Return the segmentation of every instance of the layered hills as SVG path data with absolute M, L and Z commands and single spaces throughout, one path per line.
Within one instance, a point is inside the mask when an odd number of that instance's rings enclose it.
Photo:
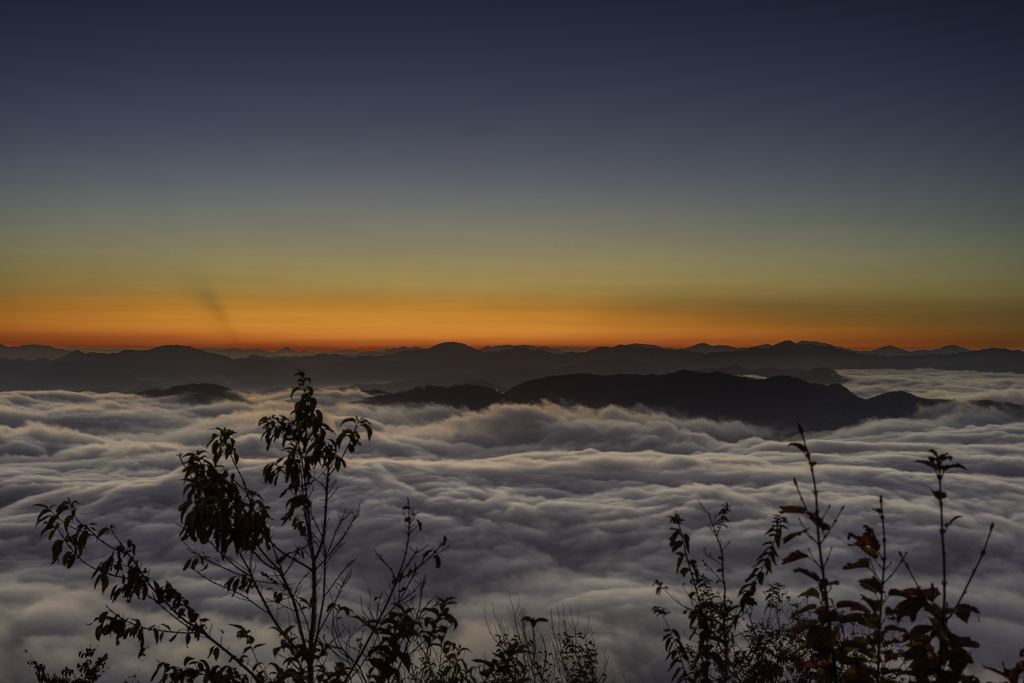
M 406 348 L 364 353 L 305 354 L 288 349 L 241 356 L 179 346 L 105 353 L 61 350 L 44 347 L 0 347 L 0 390 L 57 390 L 134 392 L 155 398 L 168 397 L 194 403 L 242 399 L 234 392 L 279 390 L 293 386 L 295 372 L 310 374 L 318 387 L 356 386 L 373 395 L 366 401 L 376 404 L 426 402 L 480 409 L 498 403 L 554 403 L 592 407 L 640 405 L 696 417 L 737 420 L 786 429 L 798 421 L 813 430 L 833 429 L 872 418 L 910 417 L 921 408 L 943 403 L 897 391 L 864 400 L 841 386 L 843 369 L 934 369 L 1024 372 L 1024 352 L 1002 349 L 970 351 L 948 346 L 925 354 L 887 347 L 866 353 L 812 342 L 783 343 L 743 349 L 702 345 L 688 349 L 669 349 L 646 345 L 627 345 L 579 351 L 518 346 L 477 349 L 451 342 L 428 348 Z M 1024 408 L 1011 404 L 990 405 L 1024 418 Z
M 525 382 L 503 393 L 486 387 L 467 385 L 448 387 L 427 386 L 401 392 L 371 396 L 363 402 L 378 405 L 401 403 L 437 403 L 479 410 L 498 403 L 551 403 L 596 408 L 617 405 L 625 407 L 644 406 L 688 416 L 722 420 L 736 420 L 776 428 L 794 428 L 797 421 L 813 431 L 832 430 L 873 418 L 911 418 L 919 409 L 948 402 L 921 398 L 905 392 L 890 392 L 868 399 L 860 398 L 841 385 L 821 385 L 786 376 L 758 379 L 715 372 L 704 373 L 684 370 L 662 375 L 620 375 L 602 376 L 590 374 L 552 376 Z M 998 407 L 1024 416 L 1024 407 L 1004 403 Z
M 218 352 L 181 346 L 165 346 L 147 350 L 128 350 L 112 353 L 65 351 L 48 347 L 0 347 L 0 390 L 39 390 L 43 389 L 136 391 L 193 383 L 217 383 L 242 392 L 274 390 L 291 386 L 295 372 L 302 369 L 321 386 L 355 386 L 396 391 L 427 385 L 448 386 L 471 383 L 503 391 L 529 380 L 558 375 L 669 374 L 680 370 L 701 371 L 720 370 L 734 375 L 795 376 L 821 383 L 838 383 L 843 369 L 907 369 L 926 368 L 1024 373 L 1024 351 L 1001 349 L 969 351 L 950 346 L 930 352 L 907 352 L 887 346 L 872 352 L 856 351 L 815 342 L 788 342 L 745 349 L 700 345 L 687 349 L 670 349 L 647 345 L 623 345 L 578 351 L 519 346 L 478 349 L 452 342 L 428 348 L 405 348 L 363 353 L 351 352 L 302 355 L 289 349 L 237 357 Z

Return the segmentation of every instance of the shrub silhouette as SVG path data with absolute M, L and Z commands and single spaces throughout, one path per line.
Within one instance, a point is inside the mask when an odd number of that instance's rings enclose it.
M 767 681 L 809 680 L 803 667 L 803 644 L 795 638 L 789 624 L 795 607 L 780 583 L 764 584 L 778 560 L 778 550 L 788 521 L 777 515 L 766 534 L 768 538 L 735 600 L 730 596 L 727 584 L 724 533 L 728 523 L 729 507 L 726 503 L 715 514 L 702 507 L 717 548 L 701 557 L 692 553 L 689 536 L 683 529 L 683 519 L 676 513 L 671 518 L 670 546 L 676 557 L 676 571 L 684 580 L 683 591 L 686 598 L 678 596 L 662 581 L 655 581 L 656 594 L 666 595 L 681 608 L 688 621 L 685 636 L 669 624 L 670 611 L 661 606 L 652 610 L 665 621 L 664 641 L 673 681 L 708 683 L 722 681 Z M 765 609 L 755 618 L 758 593 L 765 597 Z
M 775 681 L 961 683 L 975 683 L 980 679 L 964 672 L 974 661 L 970 651 L 979 644 L 951 630 L 955 618 L 965 623 L 980 611 L 963 601 L 985 554 L 994 526 L 990 526 L 973 568 L 955 602 L 949 591 L 947 533 L 959 516 L 946 519 L 944 478 L 951 470 L 966 468 L 947 454 L 931 450 L 927 459 L 917 460 L 935 474 L 941 568 L 941 587 L 923 587 L 916 579 L 905 553 L 896 562 L 889 553 L 883 497 L 875 511 L 879 518 L 880 535 L 869 525 L 860 534 L 848 533 L 847 539 L 864 557 L 846 564 L 842 570 L 866 570 L 866 576 L 857 580 L 861 600 L 834 600 L 834 588 L 841 582 L 829 574 L 830 540 L 843 509 L 834 511 L 821 500 L 814 459 L 799 425 L 801 440 L 790 445 L 801 451 L 808 464 L 811 482 L 810 498 L 805 496 L 794 478 L 799 505 L 782 505 L 767 534 L 768 540 L 734 602 L 727 591 L 723 533 L 728 521 L 728 504 L 709 516 L 707 525 L 718 547 L 699 561 L 693 554 L 679 514 L 671 516 L 669 545 L 677 557 L 677 574 L 684 579 L 685 601 L 671 594 L 663 582 L 655 581 L 656 594 L 668 593 L 690 621 L 685 637 L 668 622 L 669 610 L 655 606 L 654 613 L 665 619 L 664 644 L 673 681 Z M 766 575 L 777 565 L 797 564 L 795 571 L 814 582 L 797 596 L 798 605 L 790 601 L 780 583 L 764 584 Z M 1011 683 L 1018 683 L 1024 675 L 1024 648 L 1021 661 L 1010 668 L 984 667 Z M 791 552 L 779 563 L 777 554 L 782 545 L 803 539 L 809 545 Z M 914 585 L 892 589 L 893 578 L 903 568 Z M 756 593 L 766 597 L 766 607 L 755 619 Z M 786 534 L 788 515 L 795 514 L 800 528 Z
M 202 578 L 247 605 L 276 638 L 277 644 L 266 648 L 252 629 L 238 623 L 217 627 L 166 579 L 158 578 L 139 560 L 135 543 L 119 537 L 115 529 L 81 521 L 77 502 L 69 499 L 55 506 L 42 505 L 36 523 L 51 543 L 52 563 L 89 566 L 95 585 L 113 603 L 145 603 L 158 609 L 167 623 L 145 622 L 109 608 L 94 619 L 96 639 L 106 636 L 136 644 L 140 657 L 154 644 L 178 639 L 202 645 L 206 656 L 188 656 L 179 664 L 159 660 L 152 678 L 163 683 L 202 681 L 210 683 L 396 683 L 400 681 L 499 683 L 550 681 L 560 683 L 604 683 L 602 659 L 591 633 L 567 612 L 561 612 L 553 625 L 514 609 L 511 629 L 498 620 L 494 629 L 495 651 L 490 658 L 470 659 L 469 651 L 447 637 L 458 624 L 451 613 L 453 598 L 425 596 L 425 569 L 440 566 L 447 539 L 433 545 L 416 545 L 423 526 L 409 503 L 403 509 L 403 545 L 397 559 L 376 555 L 389 577 L 384 587 L 353 601 L 346 592 L 354 560 L 340 554 L 359 510 L 336 509 L 337 479 L 346 459 L 373 432 L 368 420 L 345 418 L 335 433 L 320 410 L 309 378 L 299 371 L 290 415 L 264 417 L 259 421 L 266 449 L 278 448 L 281 456 L 264 466 L 260 483 L 251 486 L 243 474 L 232 430 L 221 428 L 210 437 L 207 449 L 180 455 L 184 480 L 180 538 L 190 557 L 182 569 Z M 31 661 L 42 683 L 93 683 L 105 670 L 107 655 L 93 662 L 94 649 L 83 652 L 79 678 L 68 668 L 59 675 L 45 674 L 45 665 Z
M 335 433 L 319 410 L 310 379 L 300 372 L 291 398 L 297 397 L 290 415 L 261 418 L 265 447 L 280 449 L 281 455 L 263 468 L 261 486 L 251 486 L 241 471 L 232 429 L 220 429 L 209 438 L 208 450 L 179 455 L 184 479 L 180 539 L 191 557 L 183 567 L 243 602 L 267 623 L 278 643 L 265 649 L 251 630 L 241 624 L 226 624 L 230 636 L 201 614 L 168 580 L 156 578 L 139 560 L 135 543 L 120 538 L 113 527 L 101 527 L 79 520 L 76 502 L 69 499 L 55 506 L 42 506 L 37 521 L 46 537 L 52 540 L 52 561 L 71 567 L 80 562 L 93 570 L 94 585 L 114 603 L 142 602 L 157 607 L 169 623 L 148 623 L 110 609 L 95 617 L 95 634 L 137 644 L 141 656 L 151 644 L 176 639 L 204 644 L 207 656 L 185 658 L 180 665 L 160 660 L 153 675 L 160 682 L 203 681 L 398 681 L 432 650 L 447 648 L 447 632 L 457 624 L 450 612 L 451 598 L 425 598 L 423 570 L 430 565 L 439 567 L 446 542 L 423 546 L 415 544 L 422 526 L 411 506 L 404 507 L 404 545 L 399 557 L 390 561 L 378 555 L 390 578 L 385 586 L 358 602 L 345 600 L 352 562 L 340 553 L 359 512 L 334 508 L 338 473 L 345 464 L 344 456 L 373 434 L 368 421 L 349 417 Z M 263 498 L 276 490 L 277 500 Z
M 97 683 L 107 668 L 108 655 L 104 654 L 97 658 L 95 648 L 88 647 L 82 649 L 78 654 L 80 661 L 74 670 L 67 666 L 58 673 L 47 673 L 45 665 L 32 658 L 28 663 L 34 669 L 38 683 Z M 124 683 L 136 683 L 137 677 L 133 675 Z
M 607 683 L 607 666 L 588 626 L 581 624 L 578 616 L 565 609 L 552 613 L 551 619 L 530 617 L 520 606 L 510 608 L 509 623 L 497 617 L 491 625 L 491 634 L 495 643 L 495 650 L 490 658 L 474 660 L 478 666 L 476 672 L 480 680 L 489 683 L 549 682 L 554 683 Z

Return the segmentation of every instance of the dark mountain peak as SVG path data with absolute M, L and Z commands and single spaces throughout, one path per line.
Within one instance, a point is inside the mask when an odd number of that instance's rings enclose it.
M 726 374 L 762 378 L 769 378 L 781 375 L 797 378 L 811 383 L 827 385 L 844 383 L 845 378 L 833 369 L 818 367 L 810 369 L 792 368 L 759 367 L 749 368 L 738 365 L 731 365 L 722 367 L 705 369 L 700 371 L 707 372 L 719 371 Z
M 695 355 L 687 351 L 644 344 L 625 344 L 621 345 L 596 347 L 582 352 L 572 352 L 566 355 L 574 355 L 580 358 L 592 358 L 597 357 L 608 358 L 613 357 L 639 359 L 666 358 L 680 355 L 684 356 Z
M 935 354 L 952 354 L 959 353 L 968 352 L 971 350 L 957 345 L 947 345 L 940 348 L 930 351 L 930 353 Z
M 914 416 L 919 407 L 941 402 L 917 397 L 905 392 L 895 392 L 864 400 L 839 384 L 826 386 L 787 376 L 755 379 L 716 372 L 681 371 L 661 375 L 608 375 L 578 374 L 550 376 L 527 381 L 502 394 L 482 386 L 422 387 L 402 392 L 368 398 L 364 402 L 378 404 L 403 403 L 437 403 L 479 409 L 495 403 L 535 404 L 544 402 L 600 408 L 611 405 L 629 407 L 640 405 L 684 415 L 719 420 L 737 420 L 791 431 L 797 422 L 814 431 L 830 430 L 871 419 Z
M 33 344 L 17 346 L 11 347 L 0 345 L 0 358 L 11 359 L 16 359 L 33 360 L 42 358 L 52 360 L 64 356 L 69 352 L 65 349 L 61 349 L 49 346 Z
M 555 349 L 547 347 L 528 345 L 498 345 L 494 346 L 485 346 L 478 350 L 490 353 L 494 352 L 515 351 L 524 351 L 539 352 L 559 355 L 565 353 L 565 349 Z
M 806 390 L 806 385 L 812 385 L 818 393 L 817 398 L 828 397 L 832 400 L 856 396 L 851 390 L 840 384 L 823 385 L 810 383 L 806 380 L 788 375 L 776 375 L 762 380 L 746 378 L 756 382 L 761 381 L 774 388 L 793 392 Z
M 216 354 L 232 358 L 265 357 L 273 357 L 274 352 L 260 349 L 217 348 L 211 347 L 204 347 L 197 349 L 206 352 Z
M 910 351 L 891 345 L 887 345 L 866 353 L 873 355 L 889 358 L 916 356 L 945 355 L 950 355 L 970 352 L 970 350 L 957 345 L 948 345 L 932 350 L 925 349 Z
M 288 347 L 289 346 L 285 346 L 273 352 L 278 354 L 283 353 L 293 353 L 293 350 Z
M 481 352 L 465 344 L 457 342 L 443 342 L 429 348 L 428 350 L 435 353 L 454 354 L 476 354 Z
M 797 346 L 815 346 L 832 349 L 837 349 L 848 350 L 843 347 L 837 347 L 837 346 L 821 342 L 813 341 L 807 341 L 803 341 L 797 342 Z
M 212 355 L 208 352 L 184 345 L 163 345 L 147 350 L 128 350 L 122 351 L 117 355 L 124 354 L 132 354 L 145 353 L 157 355 L 180 356 L 187 356 L 196 357 Z
M 969 403 L 980 407 L 993 408 L 1003 412 L 1012 414 L 1018 417 L 1018 419 L 1024 418 L 1024 405 L 1014 403 L 990 400 L 974 400 Z
M 738 350 L 738 348 L 726 345 L 712 345 L 705 343 L 699 343 L 681 350 L 702 353 L 708 353 L 732 351 Z
M 134 364 L 143 363 L 159 363 L 162 367 L 168 364 L 176 364 L 183 367 L 194 363 L 196 368 L 205 367 L 212 363 L 217 364 L 232 363 L 231 359 L 226 356 L 201 350 L 186 345 L 165 345 L 146 350 L 124 350 L 114 354 L 89 354 L 91 361 L 104 363 L 115 362 L 119 358 Z
M 911 352 L 893 345 L 887 345 L 867 352 L 868 354 L 886 357 L 898 357 L 911 355 Z
M 450 387 L 441 387 L 429 385 L 391 394 L 386 392 L 363 399 L 363 403 L 382 405 L 401 403 L 437 403 L 475 410 L 480 410 L 494 403 L 501 401 L 501 393 L 492 388 L 476 385 L 458 385 Z
M 165 389 L 153 389 L 137 392 L 137 395 L 153 398 L 173 397 L 184 402 L 196 404 L 207 404 L 219 401 L 234 401 L 245 402 L 244 398 L 227 387 L 211 383 L 189 383 L 191 384 L 178 385 Z

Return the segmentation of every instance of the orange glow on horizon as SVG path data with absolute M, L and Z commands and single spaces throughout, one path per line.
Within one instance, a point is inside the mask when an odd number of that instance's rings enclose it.
M 870 350 L 891 344 L 907 350 L 930 349 L 952 344 L 972 349 L 995 348 L 1024 349 L 1019 338 L 1014 339 L 994 331 L 975 331 L 971 334 L 949 335 L 940 330 L 928 330 L 917 333 L 886 329 L 841 329 L 811 325 L 789 326 L 758 326 L 744 329 L 739 325 L 707 325 L 693 326 L 681 325 L 659 329 L 657 325 L 642 325 L 634 329 L 612 328 L 603 330 L 587 326 L 577 331 L 562 330 L 556 325 L 533 325 L 520 328 L 484 327 L 477 325 L 450 325 L 446 331 L 433 326 L 428 330 L 406 329 L 396 326 L 356 334 L 341 330 L 287 334 L 275 329 L 263 331 L 248 329 L 242 334 L 227 336 L 206 330 L 140 329 L 128 325 L 119 328 L 64 330 L 53 329 L 31 330 L 0 336 L 0 344 L 11 346 L 35 344 L 64 348 L 97 349 L 146 349 L 166 345 L 183 345 L 197 348 L 277 350 L 286 347 L 296 351 L 330 352 L 339 351 L 367 351 L 403 347 L 430 347 L 443 342 L 459 342 L 475 348 L 506 345 L 522 345 L 568 349 L 583 349 L 624 344 L 649 344 L 669 348 L 684 348 L 700 343 L 746 347 L 790 341 L 816 341 L 856 350 Z
M 398 296 L 391 294 L 342 302 L 326 296 L 225 298 L 210 305 L 197 304 L 195 297 L 141 293 L 102 297 L 94 295 L 30 297 L 0 302 L 0 345 L 42 344 L 62 348 L 149 348 L 173 343 L 195 347 L 275 350 L 284 347 L 312 351 L 373 350 L 406 346 L 427 347 L 454 340 L 471 346 L 528 345 L 562 348 L 588 348 L 637 343 L 680 349 L 699 343 L 746 347 L 783 341 L 817 341 L 853 349 L 872 349 L 891 344 L 907 349 L 928 349 L 954 344 L 969 348 L 1024 348 L 1024 316 L 1016 315 L 1019 305 L 1013 300 L 984 305 L 972 300 L 957 302 L 867 300 L 862 298 L 832 299 L 827 304 L 815 299 L 753 299 L 736 296 L 698 299 L 581 298 L 554 291 L 548 300 L 491 296 Z

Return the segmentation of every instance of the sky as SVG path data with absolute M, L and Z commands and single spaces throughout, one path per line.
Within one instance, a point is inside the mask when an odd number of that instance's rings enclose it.
M 536 618 L 567 607 L 589 624 L 608 658 L 610 674 L 630 674 L 634 680 L 668 683 L 660 621 L 651 614 L 652 605 L 672 606 L 651 588 L 655 578 L 679 587 L 668 542 L 670 513 L 680 512 L 695 552 L 711 543 L 700 507 L 731 506 L 727 554 L 730 586 L 742 584 L 778 506 L 796 503 L 795 477 L 806 494 L 810 478 L 801 454 L 786 444 L 796 437 L 749 425 L 674 416 L 639 406 L 592 409 L 551 405 L 496 405 L 479 412 L 435 405 L 372 406 L 352 403 L 365 395 L 355 390 L 318 391 L 319 406 L 332 423 L 357 413 L 372 420 L 374 436 L 346 459 L 338 502 L 362 510 L 343 553 L 355 561 L 355 576 L 345 599 L 353 605 L 382 579 L 371 550 L 393 559 L 400 548 L 401 508 L 408 501 L 421 512 L 423 544 L 449 539 L 441 567 L 427 574 L 427 594 L 455 596 L 456 639 L 480 658 L 492 649 L 486 622 L 515 603 Z M 25 650 L 54 670 L 72 664 L 79 649 L 90 644 L 111 657 L 110 681 L 137 673 L 145 681 L 159 660 L 179 662 L 186 653 L 178 642 L 153 648 L 140 660 L 134 647 L 95 640 L 88 622 L 111 603 L 95 591 L 88 568 L 49 565 L 51 542 L 38 536 L 35 504 L 55 504 L 70 496 L 80 502 L 81 516 L 138 543 L 140 558 L 160 581 L 170 581 L 216 624 L 260 624 L 255 615 L 196 577 L 182 572 L 184 554 L 176 542 L 183 483 L 176 453 L 194 451 L 221 425 L 236 429 L 242 468 L 251 483 L 274 452 L 268 454 L 259 440 L 258 417 L 289 410 L 287 392 L 245 395 L 248 402 L 222 402 L 198 406 L 128 394 L 53 391 L 0 393 L 0 660 L 11 683 L 35 681 Z M 1024 421 L 996 410 L 962 402 L 927 408 L 910 419 L 872 420 L 836 431 L 809 434 L 823 504 L 844 508 L 833 538 L 832 568 L 841 600 L 856 597 L 858 572 L 838 569 L 852 559 L 846 535 L 878 522 L 871 510 L 884 495 L 889 552 L 904 551 L 919 583 L 939 582 L 939 538 L 933 476 L 918 463 L 931 447 L 951 454 L 968 469 L 946 475 L 946 519 L 962 514 L 948 531 L 950 591 L 959 596 L 992 522 L 996 529 L 964 601 L 980 608 L 981 616 L 955 628 L 979 642 L 974 673 L 991 680 L 979 667 L 1015 662 L 1024 637 L 1024 586 L 1018 576 L 1024 560 Z M 853 370 L 849 387 L 863 397 L 902 388 L 927 397 L 1024 402 L 1024 375 L 1009 373 Z M 788 565 L 772 573 L 796 595 L 810 585 Z M 910 585 L 909 575 L 900 569 L 894 586 Z M 686 618 L 677 612 L 671 623 L 682 630 Z M 784 547 L 786 555 L 798 548 L 799 539 Z
M 458 341 L 474 345 L 517 343 L 578 347 L 623 343 L 749 345 L 804 338 L 853 347 L 1024 347 L 1024 48 L 1024 14 L 1017 3 L 853 5 L 684 4 L 416 3 L 379 2 L 312 5 L 144 3 L 65 6 L 24 3 L 0 9 L 0 345 L 45 344 L 68 347 L 148 347 L 171 342 L 196 346 L 325 349 L 370 348 Z

